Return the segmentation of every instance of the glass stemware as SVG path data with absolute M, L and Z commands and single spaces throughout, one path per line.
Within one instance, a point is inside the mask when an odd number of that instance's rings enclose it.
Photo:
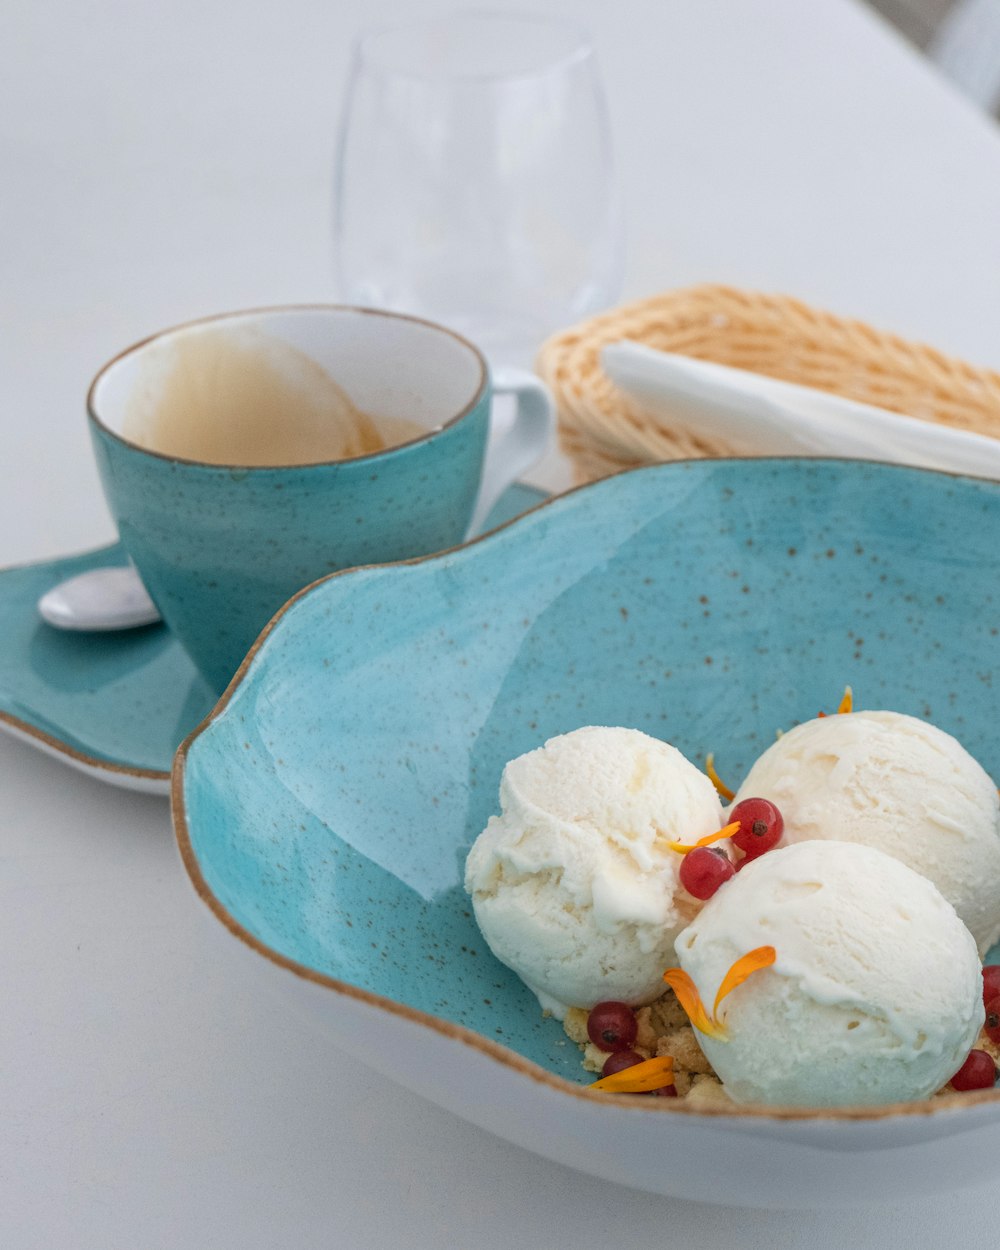
M 357 42 L 338 146 L 335 198 L 336 265 L 342 298 L 349 302 L 426 315 L 468 336 L 494 358 L 510 363 L 528 359 L 548 334 L 608 304 L 618 292 L 623 257 L 606 107 L 593 50 L 584 32 L 571 22 L 518 14 L 466 13 L 408 23 L 365 35 Z

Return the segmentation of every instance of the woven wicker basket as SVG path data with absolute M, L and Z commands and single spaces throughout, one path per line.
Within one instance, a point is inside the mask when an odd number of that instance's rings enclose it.
M 710 360 L 820 389 L 916 417 L 1000 438 L 1000 375 L 953 359 L 935 350 L 807 306 L 789 297 L 759 294 L 715 285 L 704 285 L 668 293 L 611 310 L 556 335 L 543 346 L 537 362 L 538 371 L 551 388 L 559 411 L 561 443 L 581 483 L 652 461 L 726 454 L 727 448 L 673 428 L 619 391 L 601 369 L 600 352 L 605 344 L 629 339 L 655 348 Z

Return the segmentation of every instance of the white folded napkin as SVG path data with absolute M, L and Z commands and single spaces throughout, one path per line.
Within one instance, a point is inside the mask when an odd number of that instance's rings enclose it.
M 828 455 L 896 462 L 1000 480 L 1000 440 L 901 415 L 816 390 L 710 362 L 656 350 L 626 341 L 604 347 L 601 362 L 611 380 L 648 410 L 662 416 L 668 425 L 723 442 L 736 454 L 765 455 Z

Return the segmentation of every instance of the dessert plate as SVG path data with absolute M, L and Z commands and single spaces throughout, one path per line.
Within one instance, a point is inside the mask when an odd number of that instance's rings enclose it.
M 55 630 L 40 620 L 36 605 L 40 596 L 60 581 L 97 567 L 126 564 L 125 551 L 117 544 L 94 551 L 0 571 L 0 727 L 72 766 L 113 785 L 167 795 L 171 762 L 178 744 L 210 711 L 217 697 L 197 673 L 184 651 L 163 624 L 111 633 L 80 634 Z M 542 501 L 547 493 L 519 483 L 506 492 L 487 519 L 486 528 L 496 526 Z
M 323 580 L 290 601 L 262 636 L 212 716 L 179 750 L 174 769 L 174 820 L 181 853 L 195 889 L 219 922 L 219 955 L 258 984 L 263 1013 L 279 991 L 316 1018 L 335 1046 L 484 1128 L 573 1168 L 642 1189 L 703 1201 L 778 1207 L 861 1206 L 978 1182 L 1000 1171 L 1000 1094 L 990 1091 L 913 1104 L 817 1112 L 747 1107 L 709 1113 L 676 1100 L 594 1094 L 573 1046 L 516 977 L 493 958 L 477 929 L 462 883 L 466 850 L 496 808 L 500 774 L 507 760 L 582 724 L 633 726 L 674 743 L 693 761 L 713 750 L 722 775 L 738 781 L 777 730 L 834 707 L 849 682 L 858 706 L 914 713 L 956 735 L 994 777 L 1000 775 L 994 680 L 1000 657 L 995 596 L 1000 579 L 1000 484 L 860 461 L 754 459 L 664 464 L 631 471 L 560 497 L 478 542 L 422 561 L 355 570 Z M 334 1061 L 317 1051 L 314 1097 L 320 1097 Z

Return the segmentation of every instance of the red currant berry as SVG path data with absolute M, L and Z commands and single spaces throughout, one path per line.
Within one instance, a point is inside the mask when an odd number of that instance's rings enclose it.
M 983 992 L 984 1004 L 1000 995 L 1000 965 L 985 965 L 982 970 L 983 984 L 984 988 Z
M 990 1000 L 985 1006 L 986 1015 L 984 1029 L 986 1035 L 992 1042 L 1000 1044 L 1000 995 Z
M 629 1049 L 615 1052 L 609 1055 L 602 1068 L 602 1076 L 607 1077 L 644 1061 L 642 1056 L 633 1050 Z
M 964 1091 L 993 1087 L 996 1077 L 996 1068 L 992 1057 L 983 1050 L 973 1049 L 960 1069 L 952 1078 L 951 1082 L 955 1090 Z
M 729 822 L 739 821 L 741 827 L 731 837 L 732 843 L 745 853 L 746 859 L 754 859 L 774 847 L 781 838 L 783 830 L 783 819 L 777 807 L 765 798 L 748 798 L 736 804 L 728 814 Z
M 715 847 L 699 847 L 684 856 L 679 869 L 680 883 L 687 892 L 702 901 L 712 897 L 719 887 L 734 876 L 735 870 L 732 862 L 723 850 Z
M 587 1024 L 588 1034 L 592 1042 L 599 1048 L 607 1052 L 616 1052 L 630 1050 L 637 1034 L 637 1024 L 633 1011 L 626 1003 L 618 1001 L 607 1001 L 596 1004 L 589 1013 Z

